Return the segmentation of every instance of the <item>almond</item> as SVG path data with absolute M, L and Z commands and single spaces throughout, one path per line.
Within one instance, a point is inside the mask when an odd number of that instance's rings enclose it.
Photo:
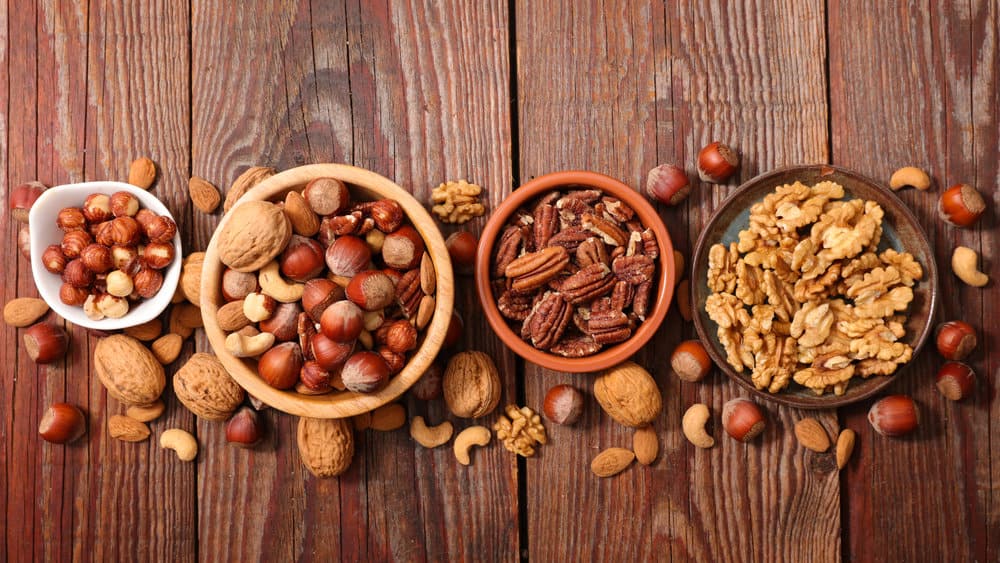
M 252 323 L 246 316 L 243 311 L 244 299 L 227 303 L 218 309 L 217 314 L 217 322 L 220 328 L 227 332 L 231 332 L 238 331 Z
M 600 453 L 592 460 L 591 469 L 596 476 L 604 478 L 613 476 L 625 470 L 632 462 L 636 457 L 634 452 L 625 448 L 613 447 Z
M 48 312 L 49 308 L 45 301 L 41 299 L 23 297 L 25 298 L 16 298 L 8 302 L 5 306 L 3 312 L 4 322 L 10 326 L 20 328 L 28 326 L 34 323 Z
M 112 415 L 108 421 L 108 430 L 111 437 L 124 441 L 131 442 L 138 442 L 146 440 L 150 435 L 150 431 L 146 424 L 127 416 L 119 415 Z
M 397 403 L 392 403 L 380 407 L 371 413 L 370 428 L 380 431 L 391 431 L 402 427 L 406 422 L 406 413 L 404 407 Z
M 182 325 L 191 329 L 204 327 L 200 308 L 190 303 L 184 303 L 179 305 L 175 306 L 178 310 L 178 320 Z
M 217 188 L 212 184 L 206 180 L 199 177 L 191 177 L 189 180 L 189 194 L 193 205 L 203 212 L 207 214 L 213 213 L 221 201 L 221 196 Z
M 154 340 L 162 334 L 163 323 L 158 317 L 144 323 L 130 327 L 124 328 L 124 333 L 138 340 L 146 342 Z
M 795 434 L 800 443 L 806 448 L 816 452 L 824 452 L 828 450 L 830 446 L 830 440 L 823 426 L 814 418 L 805 418 L 796 423 L 794 429 Z
M 422 291 L 427 295 L 432 295 L 435 293 L 436 285 L 436 272 L 433 262 L 428 253 L 424 252 L 422 256 L 420 266 L 420 283 Z
M 300 192 L 292 190 L 286 195 L 284 209 L 285 214 L 289 218 L 294 233 L 306 237 L 312 237 L 319 231 L 320 223 L 319 217 L 308 205 L 305 199 Z
M 128 408 L 126 412 L 127 417 L 140 422 L 148 422 L 154 420 L 163 414 L 165 406 L 162 400 L 158 400 L 148 405 L 135 405 Z
M 839 470 L 845 467 L 851 456 L 854 448 L 856 437 L 855 432 L 850 429 L 843 429 L 838 437 L 836 447 L 836 461 Z
M 180 354 L 183 344 L 183 338 L 177 334 L 166 334 L 155 340 L 150 347 L 154 356 L 161 364 L 166 365 L 175 361 Z
M 128 178 L 128 183 L 143 189 L 147 189 L 152 186 L 156 178 L 156 165 L 152 160 L 146 157 L 140 157 L 132 162 L 129 169 Z
M 633 436 L 633 452 L 635 453 L 636 459 L 640 464 L 649 465 L 653 463 L 658 455 L 659 447 L 658 438 L 655 431 L 650 425 L 637 428 Z

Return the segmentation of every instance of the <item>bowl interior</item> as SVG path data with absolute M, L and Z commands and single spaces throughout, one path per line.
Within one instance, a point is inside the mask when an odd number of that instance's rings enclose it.
M 717 336 L 717 326 L 705 311 L 706 300 L 711 293 L 707 285 L 708 251 L 716 243 L 728 244 L 737 240 L 739 231 L 748 228 L 750 207 L 761 200 L 778 186 L 799 181 L 809 186 L 822 181 L 835 181 L 844 187 L 846 199 L 860 198 L 876 201 L 885 212 L 882 225 L 883 233 L 879 250 L 890 248 L 911 253 L 924 268 L 924 278 L 913 287 L 914 297 L 907 312 L 906 334 L 902 340 L 913 347 L 915 357 L 929 334 L 936 307 L 937 295 L 937 267 L 931 247 L 912 212 L 886 188 L 863 176 L 848 170 L 826 165 L 812 165 L 783 168 L 763 174 L 746 182 L 716 210 L 697 242 L 692 267 L 693 274 L 691 289 L 696 329 L 708 352 L 715 362 L 729 377 L 761 397 L 781 403 L 803 408 L 820 408 L 835 407 L 861 400 L 877 392 L 903 373 L 908 364 L 900 367 L 894 375 L 852 379 L 844 395 L 838 396 L 828 393 L 820 396 L 792 381 L 786 389 L 776 394 L 757 390 L 752 383 L 748 372 L 736 373 L 726 361 L 726 354 Z
M 423 341 L 401 372 L 392 377 L 386 387 L 375 393 L 361 394 L 344 391 L 311 396 L 273 388 L 257 375 L 254 361 L 237 358 L 226 352 L 224 344 L 226 333 L 219 328 L 216 318 L 218 307 L 225 302 L 221 295 L 220 282 L 224 267 L 218 258 L 217 235 L 232 215 L 223 217 L 208 246 L 202 272 L 201 307 L 206 333 L 213 350 L 235 380 L 252 395 L 276 409 L 292 414 L 317 418 L 344 418 L 368 412 L 397 398 L 420 378 L 435 358 L 442 345 L 453 311 L 454 283 L 451 262 L 439 229 L 422 205 L 407 192 L 385 177 L 363 169 L 341 164 L 314 164 L 294 168 L 275 175 L 262 182 L 241 198 L 240 203 L 252 200 L 279 200 L 290 190 L 302 190 L 310 180 L 322 177 L 338 178 L 348 184 L 354 199 L 388 198 L 397 201 L 422 237 L 436 270 L 435 310 L 431 321 L 425 329 Z
M 61 277 L 46 270 L 42 262 L 42 255 L 47 246 L 61 243 L 63 233 L 56 225 L 56 219 L 60 210 L 66 207 L 81 207 L 89 194 L 98 193 L 110 195 L 120 191 L 126 191 L 132 194 L 139 200 L 141 207 L 149 209 L 159 215 L 174 218 L 164 204 L 149 192 L 126 183 L 106 181 L 97 181 L 52 187 L 44 191 L 32 207 L 29 214 L 32 274 L 40 295 L 56 313 L 75 325 L 102 330 L 116 330 L 144 323 L 158 316 L 168 305 L 175 292 L 180 276 L 182 251 L 179 233 L 173 238 L 176 259 L 164 272 L 163 286 L 154 297 L 131 305 L 129 312 L 121 318 L 107 318 L 97 321 L 88 318 L 81 307 L 65 305 L 60 299 L 59 292 L 62 283 Z
M 675 273 L 672 242 L 664 224 L 650 203 L 640 194 L 619 181 L 601 174 L 585 171 L 565 171 L 540 176 L 518 188 L 492 214 L 483 232 L 477 253 L 475 272 L 477 291 L 489 324 L 505 344 L 524 359 L 551 370 L 574 373 L 584 373 L 602 370 L 627 360 L 651 339 L 663 321 L 673 296 Z M 655 302 L 652 311 L 627 341 L 604 349 L 596 354 L 582 358 L 567 358 L 536 349 L 514 332 L 499 312 L 490 279 L 490 269 L 495 245 L 501 231 L 517 209 L 553 189 L 577 189 L 597 188 L 623 201 L 635 211 L 643 225 L 653 230 L 657 237 L 660 255 L 657 263 L 659 277 L 654 293 Z

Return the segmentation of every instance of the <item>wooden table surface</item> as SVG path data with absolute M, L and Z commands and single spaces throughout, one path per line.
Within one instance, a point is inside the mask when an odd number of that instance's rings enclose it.
M 719 435 L 716 448 L 696 451 L 679 433 L 680 414 L 693 402 L 706 402 L 716 414 L 727 400 L 747 393 L 716 371 L 704 384 L 681 383 L 670 371 L 667 352 L 694 332 L 673 309 L 655 339 L 636 359 L 653 371 L 664 395 L 658 461 L 602 481 L 589 472 L 589 460 L 603 447 L 631 445 L 631 431 L 611 421 L 591 399 L 577 427 L 547 426 L 552 440 L 532 460 L 517 459 L 497 445 L 476 453 L 472 467 L 457 465 L 449 448 L 422 450 L 403 431 L 361 433 L 352 469 L 340 479 L 316 480 L 301 465 L 294 440 L 295 417 L 266 411 L 272 438 L 253 452 L 227 446 L 221 425 L 197 420 L 166 391 L 167 412 L 152 428 L 182 427 L 196 433 L 202 448 L 196 463 L 183 463 L 152 441 L 132 445 L 109 438 L 105 420 L 124 409 L 107 396 L 89 365 L 96 338 L 71 325 L 71 352 L 63 364 L 38 369 L 21 349 L 21 331 L 4 326 L 0 351 L 0 560 L 433 560 L 513 560 L 1000 561 L 1000 445 L 1000 407 L 994 387 L 1000 362 L 1000 305 L 993 282 L 983 290 L 964 286 L 950 273 L 948 256 L 959 243 L 981 252 L 987 273 L 1000 278 L 996 211 L 968 230 L 945 226 L 933 211 L 941 187 L 964 181 L 978 186 L 996 210 L 1000 116 L 1000 10 L 995 2 L 792 0 L 624 2 L 613 0 L 276 2 L 248 0 L 228 6 L 211 0 L 83 1 L 17 0 L 0 7 L 0 143 L 4 209 L 10 187 L 36 178 L 50 185 L 101 179 L 124 179 L 131 159 L 148 154 L 162 169 L 155 192 L 180 220 L 186 251 L 204 249 L 219 218 L 195 211 L 186 196 L 187 178 L 197 174 L 224 188 L 250 164 L 288 168 L 314 162 L 347 162 L 388 176 L 426 201 L 432 186 L 447 179 L 469 178 L 485 187 L 492 208 L 519 184 L 546 172 L 576 168 L 600 171 L 638 188 L 656 163 L 682 163 L 691 171 L 699 147 L 716 138 L 736 146 L 744 159 L 737 177 L 724 187 L 700 183 L 683 206 L 660 210 L 676 246 L 687 254 L 711 212 L 742 182 L 778 165 L 832 162 L 884 180 L 900 165 L 921 165 L 937 179 L 935 191 L 898 193 L 923 222 L 941 268 L 943 318 L 962 318 L 980 329 L 980 345 L 970 360 L 980 377 L 975 394 L 959 404 L 945 401 L 932 384 L 941 359 L 931 347 L 923 350 L 887 391 L 913 395 L 922 411 L 920 430 L 906 439 L 882 439 L 865 421 L 871 399 L 844 409 L 810 412 L 764 403 L 769 424 L 762 438 L 746 446 Z M 471 278 L 462 277 L 456 301 L 466 320 L 465 346 L 494 354 L 504 377 L 504 400 L 539 408 L 548 387 L 568 381 L 590 392 L 591 376 L 548 372 L 515 358 L 488 329 L 476 303 Z M 793 438 L 793 422 L 815 414 L 830 431 L 848 426 L 858 432 L 858 448 L 846 469 L 838 474 L 829 455 L 808 453 Z M 89 436 L 70 447 L 47 445 L 36 434 L 41 413 L 56 400 L 80 404 L 89 416 Z M 35 295 L 30 268 L 14 247 L 18 226 L 2 213 L 2 299 Z M 442 404 L 405 400 L 409 413 L 449 419 Z M 208 341 L 199 333 L 168 373 Z

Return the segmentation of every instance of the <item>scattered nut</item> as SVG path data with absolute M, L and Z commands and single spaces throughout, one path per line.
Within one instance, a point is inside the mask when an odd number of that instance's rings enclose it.
M 512 404 L 505 408 L 506 416 L 500 415 L 493 428 L 496 433 L 498 440 L 502 441 L 505 448 L 510 451 L 524 457 L 530 457 L 534 455 L 537 446 L 547 443 L 547 436 L 539 416 L 526 406 L 520 408 Z
M 949 361 L 942 365 L 936 376 L 936 387 L 943 396 L 952 401 L 958 401 L 968 396 L 974 391 L 975 383 L 975 373 L 971 367 L 966 364 L 955 361 Z
M 838 469 L 843 469 L 848 462 L 852 454 L 854 448 L 856 437 L 855 432 L 850 429 L 844 429 L 839 434 L 836 445 L 836 461 Z
M 446 421 L 436 426 L 428 427 L 422 416 L 416 416 L 411 420 L 410 427 L 410 434 L 412 438 L 425 448 L 435 448 L 446 443 L 451 439 L 453 432 L 453 427 L 450 421 Z
M 165 406 L 162 400 L 158 400 L 148 405 L 135 405 L 131 406 L 127 409 L 126 414 L 129 418 L 142 422 L 149 422 L 160 417 L 165 410 Z
M 183 346 L 183 339 L 180 335 L 174 334 L 165 334 L 151 343 L 150 347 L 151 351 L 156 359 L 163 365 L 167 365 L 174 362 L 180 354 Z
M 406 422 L 406 412 L 404 406 L 398 403 L 391 403 L 382 406 L 372 411 L 370 426 L 373 430 L 382 431 L 392 431 L 402 427 Z
M 147 157 L 139 157 L 130 164 L 128 175 L 128 183 L 143 189 L 148 189 L 155 181 L 157 172 L 155 163 Z
M 821 424 L 814 418 L 804 418 L 795 423 L 794 432 L 798 440 L 802 446 L 813 451 L 821 453 L 827 451 L 831 445 L 829 437 Z
M 224 421 L 237 409 L 244 399 L 244 391 L 231 377 L 221 362 L 214 356 L 204 353 L 196 353 L 177 371 L 173 378 L 173 387 L 175 395 L 192 413 L 207 420 Z
M 154 340 L 161 335 L 163 327 L 162 321 L 158 318 L 154 318 L 149 321 L 130 327 L 125 328 L 123 332 L 128 335 L 141 341 L 146 342 Z
M 919 423 L 919 412 L 915 402 L 909 396 L 901 395 L 889 395 L 874 403 L 868 414 L 868 419 L 873 428 L 880 434 L 891 437 L 902 436 L 911 432 L 916 429 Z
M 647 196 L 670 206 L 676 205 L 686 199 L 690 193 L 691 187 L 689 179 L 685 171 L 677 166 L 664 164 L 651 169 L 647 174 L 646 191 Z
M 20 328 L 26 327 L 34 323 L 47 313 L 49 308 L 43 299 L 23 297 L 11 300 L 4 306 L 3 313 L 3 318 L 5 323 L 10 326 Z
M 712 447 L 716 441 L 707 432 L 705 427 L 710 418 L 710 412 L 706 404 L 696 403 L 687 409 L 682 419 L 682 431 L 684 435 L 690 443 L 699 448 L 707 449 Z
M 150 351 L 137 340 L 125 335 L 112 335 L 99 340 L 94 350 L 93 365 L 100 380 L 112 397 L 128 405 L 147 405 L 158 400 L 166 384 L 163 366 L 156 359 Z
M 495 409 L 499 401 L 501 390 L 499 373 L 492 359 L 487 354 L 476 351 L 468 351 L 455 354 L 447 365 L 442 381 L 445 401 L 450 411 L 457 416 L 464 418 L 477 418 L 487 415 Z
M 740 398 L 729 400 L 724 406 L 722 416 L 722 422 L 724 430 L 733 438 L 742 442 L 748 442 L 763 432 L 765 425 L 763 414 L 757 405 L 751 400 Z
M 146 440 L 150 435 L 149 428 L 144 423 L 122 415 L 112 415 L 108 421 L 108 427 L 109 435 L 113 438 L 128 442 L 138 442 Z
M 543 412 L 548 419 L 554 423 L 564 425 L 572 425 L 579 419 L 583 411 L 583 396 L 575 387 L 563 384 L 554 386 L 547 391 L 543 404 Z
M 617 447 L 613 447 L 605 450 L 598 454 L 591 462 L 591 470 L 597 476 L 603 478 L 611 477 L 618 474 L 627 469 L 635 458 L 635 454 L 630 450 Z
M 453 447 L 454 454 L 459 463 L 466 466 L 470 465 L 470 451 L 473 446 L 485 446 L 491 441 L 491 433 L 489 429 L 483 426 L 473 426 L 465 429 L 456 436 Z
M 84 435 L 87 431 L 86 420 L 82 411 L 74 405 L 63 403 L 55 403 L 49 407 L 39 423 L 39 435 L 49 443 L 64 444 L 71 443 Z
M 945 359 L 958 361 L 968 356 L 977 347 L 977 337 L 975 329 L 970 325 L 962 321 L 950 321 L 940 325 L 936 332 L 936 345 L 939 352 Z
M 482 191 L 481 187 L 475 184 L 471 184 L 463 179 L 456 181 L 452 181 L 440 184 L 432 190 L 433 211 L 444 223 L 464 223 L 475 217 L 482 216 L 485 212 L 485 208 L 479 201 L 479 197 Z
M 161 435 L 159 441 L 161 448 L 173 450 L 181 461 L 191 461 L 196 458 L 198 450 L 198 444 L 194 436 L 183 429 L 173 428 L 164 431 Z
M 299 419 L 297 434 L 298 449 L 303 463 L 314 476 L 321 478 L 335 477 L 345 472 L 350 467 L 354 454 L 354 437 L 350 422 L 345 419 L 320 419 L 304 417 Z
M 633 435 L 633 451 L 638 462 L 643 465 L 651 465 L 655 460 L 659 451 L 659 444 L 657 435 L 653 427 L 648 425 L 636 429 Z
M 705 378 L 711 370 L 712 363 L 703 345 L 697 340 L 688 340 L 679 344 L 672 354 L 670 361 L 673 370 L 679 379 L 688 382 L 698 382 Z
M 660 413 L 662 406 L 660 392 L 653 377 L 643 368 L 637 364 L 627 361 L 604 372 L 594 381 L 594 395 L 604 410 L 614 419 L 623 425 L 637 428 L 652 423 Z
M 931 182 L 930 178 L 926 172 L 919 168 L 912 166 L 906 166 L 895 171 L 891 176 L 889 184 L 892 190 L 897 191 L 903 188 L 910 186 L 922 191 L 929 189 Z
M 221 196 L 217 188 L 205 179 L 198 177 L 190 177 L 188 186 L 190 198 L 194 206 L 204 213 L 209 214 L 213 213 L 221 201 Z
M 960 280 L 969 285 L 975 287 L 983 287 L 989 282 L 989 278 L 985 273 L 981 272 L 977 269 L 978 255 L 973 249 L 959 245 L 954 251 L 952 258 L 952 270 Z

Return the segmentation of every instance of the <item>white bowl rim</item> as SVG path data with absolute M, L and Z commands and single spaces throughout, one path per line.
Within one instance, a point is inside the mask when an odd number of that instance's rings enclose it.
M 174 295 L 180 276 L 182 251 L 179 229 L 173 240 L 176 258 L 164 273 L 164 282 L 160 290 L 153 298 L 145 300 L 121 318 L 107 318 L 97 321 L 88 318 L 81 307 L 65 305 L 59 298 L 59 288 L 62 282 L 58 276 L 47 271 L 42 262 L 42 255 L 47 245 L 59 243 L 44 236 L 54 227 L 58 210 L 68 206 L 82 206 L 84 197 L 92 193 L 105 193 L 109 195 L 119 191 L 126 191 L 134 195 L 143 207 L 176 221 L 166 206 L 155 196 L 147 191 L 127 183 L 112 181 L 91 181 L 57 186 L 46 189 L 35 202 L 29 213 L 32 275 L 39 293 L 53 311 L 73 324 L 88 328 L 103 330 L 116 330 L 138 325 L 156 318 L 164 311 Z M 58 201 L 59 196 L 74 199 L 79 195 L 80 201 L 74 205 L 71 201 L 63 204 Z M 50 212 L 53 207 L 57 209 L 55 213 Z M 52 222 L 39 228 L 45 222 Z

